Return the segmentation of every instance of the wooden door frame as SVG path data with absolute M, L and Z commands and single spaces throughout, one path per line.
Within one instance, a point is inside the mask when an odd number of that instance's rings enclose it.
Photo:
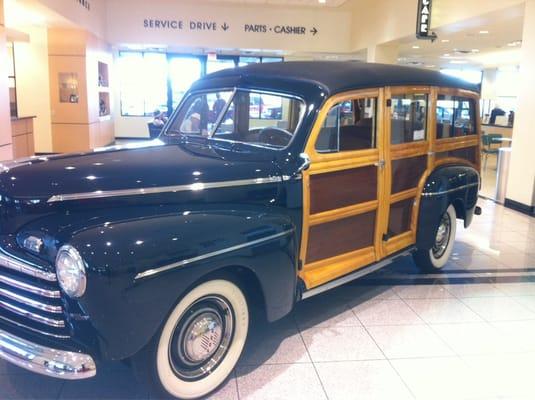
M 398 86 L 385 88 L 385 115 L 384 119 L 385 155 L 385 194 L 383 200 L 384 214 L 383 212 L 382 230 L 385 234 L 388 230 L 391 205 L 401 200 L 415 199 L 410 220 L 410 230 L 383 242 L 382 257 L 385 257 L 415 243 L 416 235 L 417 217 L 421 192 L 426 178 L 432 165 L 431 157 L 430 157 L 436 135 L 436 95 L 435 88 L 430 86 Z M 423 141 L 404 143 L 391 145 L 391 110 L 386 106 L 386 102 L 394 96 L 405 94 L 427 94 L 426 137 Z M 416 156 L 427 155 L 427 168 L 418 182 L 418 186 L 395 194 L 391 194 L 392 182 L 392 161 Z
M 311 163 L 310 168 L 303 172 L 303 218 L 300 257 L 302 268 L 298 273 L 308 289 L 315 287 L 376 261 L 380 258 L 380 240 L 382 235 L 379 231 L 381 216 L 380 202 L 383 196 L 384 188 L 384 173 L 382 168 L 378 167 L 377 186 L 377 196 L 376 200 L 318 213 L 310 215 L 310 176 L 315 174 L 333 172 L 379 164 L 384 158 L 383 148 L 384 104 L 384 88 L 370 88 L 372 89 L 354 90 L 338 94 L 327 99 L 319 112 L 305 147 L 305 153 L 310 157 Z M 333 106 L 344 101 L 360 98 L 377 98 L 376 105 L 376 148 L 332 153 L 321 153 L 316 150 L 315 145 L 326 117 Z M 362 214 L 376 209 L 374 242 L 372 246 L 307 264 L 306 260 L 310 228 L 316 224 L 333 221 L 348 217 Z

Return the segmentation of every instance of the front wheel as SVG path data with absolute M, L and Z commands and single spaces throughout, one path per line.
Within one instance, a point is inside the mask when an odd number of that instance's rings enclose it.
M 431 272 L 435 272 L 442 269 L 446 264 L 453 250 L 456 232 L 456 215 L 455 208 L 450 204 L 445 213 L 442 215 L 435 232 L 435 242 L 431 249 L 418 249 L 413 255 L 416 265 L 425 271 Z
M 164 324 L 158 339 L 147 348 L 146 370 L 145 379 L 151 380 L 151 387 L 156 386 L 156 391 L 180 399 L 194 399 L 207 395 L 223 383 L 233 370 L 243 350 L 248 333 L 249 321 L 249 313 L 246 298 L 238 286 L 228 280 L 212 280 L 199 285 L 185 296 L 175 307 Z

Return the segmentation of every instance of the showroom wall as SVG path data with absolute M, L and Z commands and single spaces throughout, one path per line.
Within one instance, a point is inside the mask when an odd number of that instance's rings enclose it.
M 48 39 L 47 28 L 42 26 L 17 26 L 16 30 L 28 34 L 29 41 L 15 41 L 14 46 L 16 65 L 17 99 L 18 116 L 35 116 L 33 122 L 35 151 L 44 153 L 53 151 L 52 145 L 49 76 L 48 51 Z
M 7 61 L 6 32 L 4 22 L 4 17 L 3 0 L 0 0 L 0 161 L 12 159 L 11 134 L 10 111 L 9 102 L 8 80 L 7 78 L 8 74 Z

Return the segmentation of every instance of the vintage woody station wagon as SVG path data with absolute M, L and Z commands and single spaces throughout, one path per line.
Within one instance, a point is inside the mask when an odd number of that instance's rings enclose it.
M 289 314 L 296 302 L 380 268 L 399 255 L 413 254 L 416 264 L 426 270 L 440 270 L 450 256 L 458 219 L 467 227 L 480 210 L 476 205 L 479 184 L 480 130 L 477 87 L 431 71 L 377 64 L 297 62 L 255 65 L 211 74 L 195 83 L 165 127 L 160 139 L 143 146 L 114 147 L 83 154 L 31 158 L 4 165 L 0 180 L 0 357 L 35 372 L 66 379 L 84 379 L 96 374 L 99 360 L 128 360 L 159 391 L 180 398 L 196 398 L 211 392 L 225 380 L 236 364 L 246 341 L 252 309 L 261 311 L 270 322 Z

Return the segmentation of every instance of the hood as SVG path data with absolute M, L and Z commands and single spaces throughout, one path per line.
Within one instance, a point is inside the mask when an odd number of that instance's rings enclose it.
M 4 166 L 4 170 L 0 175 L 0 194 L 4 197 L 20 200 L 46 200 L 53 196 L 59 196 L 69 194 L 163 187 L 271 177 L 281 175 L 273 160 L 273 151 L 247 148 L 238 148 L 234 145 L 211 143 L 205 140 L 164 143 L 160 141 L 150 142 L 142 146 L 110 147 L 88 153 L 84 153 L 49 157 L 37 157 L 17 162 Z

